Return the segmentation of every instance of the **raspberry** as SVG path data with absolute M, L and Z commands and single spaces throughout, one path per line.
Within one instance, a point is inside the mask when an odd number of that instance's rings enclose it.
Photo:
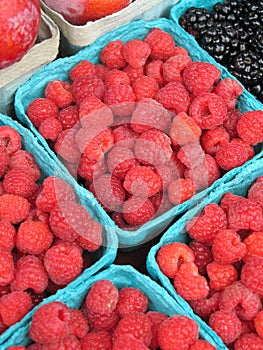
M 243 93 L 243 87 L 235 79 L 229 78 L 223 78 L 225 79 L 221 79 L 215 87 L 213 91 L 218 95 L 222 97 L 226 105 L 228 110 L 231 110 L 235 108 L 237 101 L 238 97 Z
M 229 135 L 225 130 L 220 127 L 217 127 L 211 130 L 207 130 L 202 134 L 201 139 L 201 144 L 205 152 L 213 156 L 215 155 L 218 149 L 228 144 L 229 142 Z
M 8 155 L 13 155 L 16 151 L 20 150 L 21 146 L 21 137 L 20 135 L 16 130 L 9 126 L 0 126 L 0 146 L 4 147 Z
M 150 168 L 146 166 L 136 165 L 129 169 L 125 176 L 123 184 L 124 188 L 130 193 L 134 196 L 145 197 L 150 197 L 158 192 L 162 189 L 162 182 L 159 174 L 157 174 Z
M 101 280 L 94 283 L 90 289 L 85 300 L 86 306 L 88 311 L 95 314 L 105 315 L 110 314 L 115 310 L 118 302 L 119 293 L 118 290 L 112 282 L 108 280 Z
M 90 187 L 90 191 L 94 194 L 95 198 L 99 201 L 106 211 L 119 211 L 125 199 L 126 195 L 123 185 L 120 179 L 110 174 L 105 174 L 95 179 Z
M 8 349 L 6 350 L 25 350 L 27 349 L 23 346 L 11 346 L 13 347 L 8 347 Z
M 71 85 L 62 81 L 58 79 L 49 82 L 46 87 L 44 92 L 45 98 L 46 98 L 52 101 L 56 104 L 58 108 L 64 108 L 70 106 L 74 101 L 73 95 L 72 94 L 70 90 Z
M 76 125 L 79 120 L 78 108 L 76 105 L 72 105 L 70 106 L 69 106 L 60 110 L 58 115 L 57 120 L 61 123 L 63 130 L 71 129 L 74 125 Z
M 215 312 L 210 316 L 209 321 L 209 325 L 221 338 L 225 344 L 227 344 L 231 343 L 236 340 L 240 336 L 242 327 L 241 322 L 234 312 L 221 310 Z
M 65 181 L 55 176 L 50 176 L 45 178 L 42 184 L 42 187 L 36 199 L 36 204 L 37 208 L 49 213 L 56 205 L 62 201 L 75 201 L 75 194 L 73 190 L 69 184 Z
M 34 307 L 38 305 L 46 298 L 47 298 L 48 295 L 46 291 L 43 291 L 45 292 L 39 294 L 34 292 L 33 290 L 29 289 L 28 288 L 27 292 L 30 296 L 32 300 L 33 307 Z
M 95 66 L 92 62 L 86 60 L 82 60 L 72 68 L 70 69 L 69 74 L 70 79 L 73 81 L 78 78 L 81 77 L 83 77 L 89 75 L 95 75 L 96 71 Z
M 74 163 L 78 163 L 79 160 L 81 155 L 76 142 L 75 137 L 77 134 L 78 130 L 73 128 L 70 129 L 64 130 L 59 134 L 59 135 L 54 146 L 54 149 L 58 156 L 63 159 L 69 162 Z
M 124 45 L 122 41 L 120 40 L 110 41 L 101 51 L 100 54 L 100 58 L 101 62 L 105 64 L 108 68 L 113 69 L 113 68 L 120 69 L 126 66 L 126 62 L 123 55 L 123 49 Z
M 198 340 L 190 346 L 189 350 L 216 350 L 216 349 L 213 345 L 208 342 L 204 340 Z
M 123 147 L 133 149 L 134 143 L 135 138 L 137 137 L 137 133 L 125 125 L 120 125 L 112 130 L 112 133 L 114 138 L 114 142 L 115 146 Z
M 87 211 L 84 206 L 73 201 L 64 201 L 57 204 L 50 212 L 49 224 L 55 235 L 63 240 L 67 241 L 72 242 L 76 239 L 76 237 L 84 232 L 86 227 L 89 225 L 91 219 L 90 215 Z
M 151 341 L 152 336 L 151 329 L 151 322 L 147 315 L 141 312 L 135 312 L 125 315 L 119 322 L 114 332 L 113 336 L 113 340 L 114 342 L 121 336 L 128 334 L 141 341 L 147 346 L 149 346 Z
M 150 198 L 154 207 L 156 211 L 155 215 L 156 217 L 161 215 L 169 210 L 173 207 L 172 203 L 169 201 L 168 194 L 165 192 L 160 192 Z
M 222 98 L 214 93 L 203 93 L 199 95 L 194 99 L 189 108 L 189 116 L 193 118 L 199 127 L 203 129 L 213 129 L 217 126 L 222 125 L 227 111 L 226 107 Z
M 12 169 L 7 172 L 3 181 L 3 184 L 5 192 L 10 194 L 17 195 L 23 197 L 30 197 L 32 194 L 35 188 L 35 181 L 32 177 L 30 173 L 26 172 L 26 170 L 14 169 Z
M 10 169 L 19 169 L 23 170 L 27 172 L 27 174 L 30 174 L 32 178 L 36 181 L 40 178 L 41 174 L 41 170 L 34 157 L 31 153 L 25 150 L 18 150 L 10 157 L 9 166 Z
M 145 198 L 140 199 L 139 197 L 130 197 L 129 199 L 124 202 L 123 209 L 123 215 L 124 219 L 129 225 L 134 226 L 139 226 L 144 224 L 149 221 L 153 218 L 155 213 L 155 209 L 150 199 L 143 199 Z
M 107 169 L 107 166 L 103 157 L 100 161 L 91 161 L 83 154 L 82 153 L 78 166 L 78 170 L 77 168 L 78 175 L 87 180 L 90 182 L 92 182 L 94 178 L 101 176 L 106 173 Z
M 60 243 L 48 249 L 45 255 L 44 260 L 44 265 L 49 275 L 50 279 L 54 282 L 59 285 L 66 285 L 74 279 L 80 274 L 82 270 L 83 260 L 80 250 L 72 244 L 68 243 Z
M 255 110 L 257 111 L 249 111 L 244 113 L 238 121 L 237 124 L 237 129 L 239 137 L 241 138 L 247 143 L 251 145 L 255 145 L 263 141 L 263 111 L 259 110 Z
M 174 54 L 175 50 L 175 45 L 174 38 L 168 33 L 159 28 L 154 28 L 145 36 L 144 40 L 149 46 L 151 50 L 150 57 L 150 58 L 155 59 L 159 59 L 164 61 L 166 60 Z
M 85 337 L 81 339 L 81 349 L 90 350 L 111 350 L 112 348 L 112 343 L 111 334 L 106 331 L 100 330 L 96 330 L 88 333 Z
M 155 129 L 151 129 L 146 131 L 139 136 L 135 141 L 134 149 L 134 153 L 137 159 L 141 162 L 147 165 L 151 165 L 156 166 L 166 163 L 171 159 L 173 152 L 171 146 L 171 141 L 169 137 L 163 132 L 159 130 Z
M 15 291 L 1 297 L 0 302 L 0 315 L 3 321 L 3 322 L 6 326 L 10 326 L 16 323 L 22 319 L 29 311 L 32 307 L 32 303 L 31 298 L 28 293 L 21 291 Z
M 164 274 L 170 278 L 174 278 L 181 264 L 190 262 L 194 262 L 195 257 L 192 251 L 186 244 L 178 242 L 173 242 L 175 243 L 166 244 L 161 247 L 158 252 L 156 259 L 158 265 L 160 269 Z
M 156 95 L 156 100 L 164 106 L 164 107 L 177 113 L 182 112 L 187 112 L 190 104 L 190 98 L 189 94 L 186 89 L 182 83 L 178 81 L 173 81 L 175 82 L 170 82 L 165 85 L 164 87 L 160 88 Z
M 244 256 L 243 261 L 247 262 L 250 258 L 257 257 L 262 257 L 263 259 L 263 232 L 252 232 L 244 241 L 245 244 L 247 249 L 247 253 L 245 257 Z
M 131 86 L 130 85 L 116 84 L 111 86 L 106 90 L 106 91 L 104 95 L 103 101 L 106 105 L 110 106 L 113 112 L 118 116 L 125 116 L 130 115 L 134 108 L 133 103 L 134 102 L 136 97 Z
M 162 68 L 163 70 L 163 75 L 166 82 L 174 81 L 178 81 L 183 82 L 182 72 L 192 61 L 191 57 L 187 55 L 178 55 L 170 57 L 166 62 L 165 61 Z
M 222 291 L 219 303 L 219 308 L 222 310 L 235 312 L 238 317 L 242 320 L 253 320 L 253 319 L 261 308 L 261 303 L 260 296 L 254 293 L 241 282 L 239 281 L 227 287 Z
M 1 271 L 0 284 L 1 286 L 5 286 L 7 285 L 13 280 L 14 276 L 14 263 L 12 255 L 10 251 L 6 251 L 4 248 L 0 248 L 0 265 Z
M 123 54 L 124 58 L 128 64 L 132 66 L 132 67 L 139 68 L 144 66 L 151 52 L 149 45 L 145 42 L 141 40 L 137 39 L 133 39 L 124 44 L 123 50 Z
M 263 216 L 262 209 L 259 204 L 249 199 L 244 198 L 234 203 L 230 206 L 228 213 L 229 228 L 237 231 L 239 230 L 250 229 L 255 231 L 259 231 L 263 229 Z
M 0 177 L 2 178 L 6 172 L 8 168 L 10 159 L 10 157 L 7 152 L 6 148 L 4 146 L 0 145 Z
M 10 251 L 14 248 L 15 244 L 16 229 L 15 228 L 10 222 L 6 221 L 0 221 L 0 249 L 2 248 L 8 251 Z
M 169 185 L 168 188 L 168 194 L 170 202 L 176 205 L 180 204 L 186 201 L 192 197 L 195 193 L 195 188 L 193 180 L 189 179 L 179 179 L 175 180 L 172 180 Z
M 145 98 L 150 98 L 154 99 L 159 88 L 159 86 L 155 80 L 155 79 L 145 75 L 143 75 L 137 79 L 132 85 L 133 90 L 136 98 L 136 101 L 141 101 Z
M 209 291 L 209 287 L 206 278 L 198 274 L 198 266 L 193 262 L 189 262 L 181 265 L 178 270 L 174 278 L 174 286 L 177 292 L 180 296 L 186 300 L 194 300 L 207 297 Z
M 56 118 L 57 116 L 58 118 L 59 110 L 56 104 L 52 101 L 46 98 L 35 98 L 29 105 L 26 112 L 28 117 L 34 126 L 38 128 L 43 121 L 48 118 L 52 117 Z
M 147 350 L 150 349 L 146 346 L 145 346 L 144 342 L 140 340 L 129 334 L 122 334 L 114 341 L 113 345 L 112 350 L 134 350 L 132 349 L 141 350 Z
M 244 198 L 241 196 L 235 195 L 230 192 L 226 192 L 223 196 L 220 202 L 220 206 L 224 211 L 227 215 L 230 207 L 233 203 L 237 202 Z
M 125 71 L 120 70 L 116 69 L 111 69 L 113 70 L 109 70 L 105 77 L 105 78 L 104 82 L 106 87 L 108 88 L 113 85 L 117 84 L 130 85 L 130 81 L 129 77 Z
M 63 129 L 62 125 L 58 119 L 53 117 L 50 117 L 41 122 L 41 123 L 38 130 L 41 135 L 46 139 L 50 139 L 52 141 L 56 141 L 56 140 Z
M 150 319 L 152 326 L 151 324 L 152 339 L 150 345 L 150 349 L 151 349 L 155 350 L 159 348 L 159 342 L 158 338 L 159 328 L 162 322 L 168 318 L 168 316 L 160 312 L 154 311 L 148 311 L 146 315 Z
M 212 203 L 205 206 L 199 217 L 195 217 L 187 224 L 186 228 L 191 238 L 199 242 L 207 244 L 212 245 L 217 233 L 227 228 L 227 219 L 225 213 L 216 203 Z
M 204 321 L 208 321 L 210 315 L 214 312 L 219 309 L 220 292 L 216 292 L 211 295 L 208 295 L 208 297 L 191 301 L 189 301 L 189 303 L 195 313 L 201 317 Z
M 198 141 L 200 137 L 202 132 L 200 128 L 192 118 L 188 116 L 185 112 L 182 112 L 177 114 L 173 120 L 172 125 L 170 131 L 170 135 L 172 142 L 174 146 L 178 146 L 176 145 L 182 146 L 189 143 L 193 143 Z
M 219 80 L 221 73 L 219 69 L 213 64 L 205 62 L 200 62 L 196 61 L 191 63 L 187 65 L 183 72 L 183 80 L 186 87 L 189 92 L 196 96 L 197 96 L 203 93 L 210 92 L 214 84 Z
M 70 333 L 80 339 L 85 337 L 89 330 L 89 327 L 86 319 L 81 311 L 82 310 L 71 310 L 70 321 L 69 320 Z
M 234 347 L 235 350 L 248 350 L 246 349 L 253 350 L 261 350 L 263 346 L 263 339 L 262 339 L 255 334 L 253 333 L 247 333 L 238 338 L 235 342 Z
M 207 265 L 207 273 L 210 281 L 209 282 L 209 286 L 214 290 L 218 291 L 223 290 L 228 286 L 230 285 L 236 281 L 238 277 L 238 273 L 234 266 L 230 264 L 223 264 L 217 263 L 215 260 Z
M 188 143 L 182 146 L 177 153 L 178 158 L 187 168 L 191 169 L 195 168 L 204 162 L 204 152 L 198 141 L 193 143 Z
M 240 138 L 238 136 L 237 138 L 233 138 L 231 141 L 232 145 L 233 143 L 237 143 L 243 145 L 246 149 L 248 154 L 247 156 L 247 160 L 252 159 L 255 154 L 254 148 Z
M 241 281 L 245 284 L 247 288 L 251 289 L 252 292 L 260 294 L 263 294 L 263 274 L 262 276 L 263 268 L 263 258 L 259 257 L 255 257 L 250 259 L 243 265 L 241 272 Z
M 111 70 L 108 67 L 103 64 L 99 64 L 101 63 L 95 65 L 95 75 L 99 78 L 104 81 L 106 77 L 107 73 Z
M 141 291 L 138 289 L 131 287 L 123 287 L 119 292 L 119 297 L 116 309 L 121 318 L 122 318 L 131 313 L 136 312 L 140 312 L 145 313 L 147 309 L 148 305 L 148 299 L 146 295 Z
M 159 86 L 164 85 L 165 81 L 164 82 L 163 71 L 163 66 L 164 62 L 161 60 L 151 60 L 145 67 L 145 71 L 146 75 L 152 78 L 156 81 Z
M 77 241 L 82 248 L 90 252 L 94 251 L 98 249 L 99 249 L 102 244 L 103 240 L 102 233 L 102 225 L 96 221 L 91 219 L 89 224 L 81 234 L 81 235 L 77 237 Z
M 98 125 L 102 127 L 106 127 L 111 125 L 113 122 L 113 116 L 112 112 L 109 107 L 106 106 L 98 97 L 94 96 L 88 96 L 82 100 L 79 106 L 79 116 L 80 122 L 83 127 L 94 127 Z
M 237 232 L 231 229 L 226 229 L 219 232 L 216 236 L 214 240 L 212 248 L 212 252 L 214 259 L 217 263 L 226 264 L 231 264 L 241 260 L 247 254 L 246 246 L 241 240 L 241 239 Z
M 253 183 L 248 192 L 247 198 L 256 202 L 263 208 L 263 182 L 261 181 L 257 181 Z
M 238 109 L 233 109 L 228 111 L 224 119 L 223 124 L 224 129 L 226 130 L 230 137 L 231 138 L 238 137 L 237 127 L 237 123 L 240 118 L 241 118 L 242 114 Z
M 8 221 L 13 224 L 17 224 L 25 220 L 28 214 L 30 209 L 30 205 L 27 199 L 17 195 L 9 194 L 3 194 L 0 198 L 0 220 L 3 221 Z
M 139 165 L 139 163 L 135 157 L 134 153 L 129 149 L 127 148 L 115 146 L 109 151 L 107 161 L 108 168 L 110 172 L 111 173 L 118 178 L 122 180 L 124 179 L 126 174 L 129 170 L 131 168 L 135 166 Z
M 194 260 L 193 260 L 198 267 L 199 274 L 204 275 L 206 274 L 206 268 L 208 264 L 212 262 L 213 258 L 212 254 L 211 249 L 210 247 L 202 243 L 193 240 L 193 241 L 190 242 L 189 247 L 192 251 L 194 255 Z
M 114 331 L 118 323 L 120 318 L 117 312 L 113 311 L 112 313 L 108 314 L 97 314 L 99 313 L 94 314 L 90 312 L 87 313 L 87 318 L 90 326 L 92 330 L 99 330 L 110 331 Z
M 190 346 L 198 339 L 199 333 L 199 329 L 198 325 L 195 321 L 190 318 L 186 316 L 179 316 L 175 315 L 177 316 L 172 316 L 163 321 L 160 326 L 159 331 L 159 342 L 161 350 L 168 350 L 172 348 L 184 350 L 188 350 Z
M 33 315 L 32 320 L 30 327 L 29 334 L 31 339 L 39 343 L 44 344 L 57 341 L 63 338 L 69 334 L 70 330 L 70 323 L 71 311 L 68 306 L 58 301 L 53 301 L 55 302 L 50 302 L 39 307 Z
M 55 350 L 59 349 L 76 350 L 81 350 L 81 345 L 79 340 L 73 335 L 68 335 L 56 341 L 45 344 L 42 346 L 42 350 Z
M 131 84 L 133 84 L 139 77 L 143 76 L 144 72 L 144 67 L 140 67 L 136 68 L 128 64 L 123 70 L 123 72 L 125 72 L 129 78 L 130 85 Z
M 129 230 L 130 227 L 129 226 L 125 221 L 122 213 L 117 212 L 113 212 L 111 216 L 111 218 L 118 227 L 124 230 Z
M 16 264 L 14 279 L 11 284 L 12 291 L 25 291 L 30 288 L 36 293 L 41 293 L 47 288 L 48 282 L 48 277 L 47 273 L 44 268 L 43 264 L 41 260 L 35 256 L 31 255 L 26 255 L 28 256 L 21 257 Z
M 254 319 L 254 323 L 257 334 L 261 337 L 259 338 L 263 338 L 263 312 L 262 310 L 258 312 Z
M 72 85 L 72 93 L 76 101 L 77 105 L 79 105 L 82 100 L 87 97 L 91 96 L 95 96 L 99 98 L 100 99 L 102 99 L 105 91 L 105 87 L 103 81 L 94 75 L 88 75 L 86 76 L 82 76 L 75 79 Z

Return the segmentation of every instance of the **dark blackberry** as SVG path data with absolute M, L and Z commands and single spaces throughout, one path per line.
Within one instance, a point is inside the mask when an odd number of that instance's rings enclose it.
M 191 7 L 180 17 L 179 22 L 179 24 L 188 32 L 194 36 L 195 38 L 199 38 L 202 32 L 206 31 L 207 29 L 211 27 L 213 23 L 213 19 L 210 13 L 207 9 L 201 8 Z

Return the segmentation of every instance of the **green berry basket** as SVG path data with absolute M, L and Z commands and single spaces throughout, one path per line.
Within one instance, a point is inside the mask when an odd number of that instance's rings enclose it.
M 211 203 L 219 203 L 222 197 L 225 193 L 230 192 L 236 195 L 245 196 L 248 190 L 252 184 L 258 177 L 263 175 L 263 157 L 257 157 L 253 162 L 245 165 L 240 173 L 233 179 L 229 182 L 219 187 L 212 192 L 199 204 L 184 215 L 164 233 L 159 242 L 150 249 L 146 262 L 146 268 L 151 277 L 163 286 L 178 302 L 183 308 L 189 307 L 189 305 L 182 297 L 178 295 L 173 285 L 168 277 L 164 275 L 157 264 L 156 257 L 159 250 L 162 246 L 174 242 L 180 242 L 188 244 L 190 241 L 190 237 L 186 230 L 186 226 L 193 218 L 201 213 L 205 206 Z
M 71 308 L 80 308 L 89 290 L 94 283 L 100 280 L 105 279 L 109 280 L 119 289 L 126 287 L 131 287 L 139 289 L 146 295 L 149 301 L 148 310 L 161 312 L 170 316 L 178 314 L 187 316 L 195 320 L 199 325 L 199 333 L 201 338 L 211 343 L 219 350 L 226 349 L 219 338 L 208 329 L 204 322 L 198 320 L 196 316 L 192 313 L 189 307 L 182 308 L 176 301 L 176 300 L 167 293 L 167 291 L 149 277 L 140 273 L 129 265 L 118 266 L 116 265 L 112 265 L 107 269 L 101 272 L 100 272 L 88 279 L 83 276 L 82 280 L 77 284 L 66 289 L 64 293 L 60 293 L 45 300 L 45 303 L 53 301 L 59 301 L 66 304 Z M 29 345 L 31 341 L 28 334 L 33 313 L 32 313 L 27 323 L 2 344 L 1 349 L 5 350 L 12 345 Z
M 158 27 L 169 33 L 174 37 L 176 44 L 187 49 L 190 55 L 194 61 L 204 61 L 213 63 L 218 66 L 213 59 L 196 45 L 192 45 L 192 43 L 185 34 L 178 30 L 172 21 L 161 17 L 160 19 L 147 22 L 140 20 L 132 22 L 102 36 L 90 45 L 84 48 L 75 55 L 70 57 L 59 59 L 49 64 L 32 76 L 30 80 L 21 86 L 18 90 L 15 97 L 15 108 L 17 116 L 21 122 L 27 126 L 36 136 L 39 142 L 54 160 L 57 160 L 57 156 L 49 147 L 45 139 L 40 135 L 27 116 L 26 112 L 29 105 L 36 97 L 43 97 L 43 92 L 45 87 L 48 82 L 55 79 L 69 80 L 69 70 L 83 59 L 89 60 L 95 64 L 99 63 L 100 50 L 110 41 L 119 39 L 125 42 L 136 38 L 143 39 L 149 32 L 153 28 Z M 120 247 L 126 250 L 134 249 L 140 245 L 150 240 L 162 232 L 173 220 L 193 207 L 218 187 L 229 181 L 242 170 L 242 166 L 228 172 L 214 183 L 207 189 L 202 191 L 183 203 L 173 207 L 168 211 L 150 221 L 133 231 L 120 229 L 98 203 L 93 194 L 79 184 L 79 191 L 89 207 L 100 220 L 101 223 L 117 233 Z M 263 109 L 263 106 L 256 100 L 245 90 L 239 99 L 238 107 L 242 112 L 253 110 Z M 219 67 L 222 73 L 222 78 L 230 77 L 229 73 L 223 67 Z
M 0 126 L 9 126 L 16 130 L 21 136 L 22 148 L 33 154 L 37 163 L 39 164 L 41 170 L 42 180 L 48 176 L 52 176 L 54 175 L 66 181 L 71 185 L 77 196 L 78 196 L 78 189 L 76 185 L 64 170 L 59 168 L 60 164 L 58 164 L 53 160 L 39 143 L 35 135 L 30 131 L 25 128 L 19 123 L 11 118 L 0 113 Z M 115 233 L 104 228 L 103 233 L 103 245 L 96 251 L 90 254 L 92 265 L 86 269 L 73 281 L 64 288 L 59 290 L 57 294 L 62 295 L 66 292 L 67 288 L 75 288 L 79 283 L 79 279 L 87 279 L 102 269 L 111 265 L 116 258 L 118 243 L 117 237 Z M 22 332 L 35 309 L 32 309 L 23 319 L 7 329 L 5 332 L 0 335 L 0 349 L 4 349 L 4 343 L 10 339 L 18 330 Z M 85 206 L 83 199 L 79 194 L 79 200 L 81 204 Z M 98 221 L 98 219 L 91 213 L 93 219 Z M 54 298 L 56 294 L 55 295 L 51 296 Z

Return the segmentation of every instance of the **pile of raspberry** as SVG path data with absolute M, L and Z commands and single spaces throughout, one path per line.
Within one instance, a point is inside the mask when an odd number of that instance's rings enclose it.
M 195 193 L 208 187 L 226 172 L 241 165 L 254 156 L 253 146 L 263 141 L 263 111 L 259 110 L 242 113 L 237 108 L 236 103 L 243 90 L 242 86 L 235 80 L 228 78 L 219 80 L 221 72 L 215 65 L 205 62 L 193 61 L 185 49 L 177 45 L 171 35 L 159 28 L 152 28 L 143 40 L 136 38 L 125 43 L 120 40 L 111 41 L 100 51 L 100 63 L 94 64 L 87 60 L 82 60 L 70 69 L 68 82 L 58 79 L 50 81 L 44 89 L 43 96 L 33 100 L 27 108 L 27 116 L 63 162 L 83 186 L 90 190 L 119 227 L 123 229 L 135 229 L 173 207 L 191 198 Z
M 76 350 L 169 350 L 173 349 L 182 350 L 217 350 L 214 346 L 204 340 L 199 339 L 199 327 L 197 323 L 187 316 L 179 315 L 168 316 L 161 312 L 149 310 L 149 301 L 146 295 L 139 289 L 132 287 L 124 287 L 119 290 L 110 280 L 102 279 L 92 285 L 80 309 L 71 309 L 62 302 L 56 301 L 40 306 L 33 316 L 29 332 L 30 337 L 35 343 L 26 348 L 22 346 L 8 348 L 8 350 L 55 350 L 59 349 Z
M 0 334 L 27 314 L 29 310 L 47 297 L 65 286 L 79 275 L 83 270 L 92 264 L 90 252 L 98 249 L 102 243 L 102 226 L 93 219 L 84 207 L 77 202 L 74 191 L 68 183 L 55 176 L 46 177 L 42 182 L 41 177 L 41 170 L 32 154 L 22 148 L 20 134 L 10 126 L 0 126 L 0 133 Z
M 229 349 L 240 350 L 258 350 L 263 349 L 263 306 L 262 302 L 263 290 L 263 176 L 260 176 L 250 187 L 246 196 L 239 196 L 228 192 L 223 196 L 219 205 L 214 203 L 208 204 L 198 217 L 194 217 L 185 227 L 192 240 L 189 245 L 177 242 L 168 244 L 161 247 L 157 255 L 157 262 L 162 272 L 171 279 L 177 293 L 189 302 L 195 313 L 199 315 L 222 339 Z

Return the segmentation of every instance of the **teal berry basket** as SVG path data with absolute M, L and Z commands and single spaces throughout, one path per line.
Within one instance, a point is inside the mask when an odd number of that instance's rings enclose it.
M 147 276 L 140 273 L 129 265 L 118 266 L 116 265 L 112 265 L 107 269 L 101 272 L 100 272 L 88 279 L 83 277 L 81 281 L 79 278 L 79 283 L 73 287 L 67 288 L 63 294 L 60 294 L 46 300 L 45 303 L 52 301 L 59 301 L 66 304 L 71 308 L 80 308 L 89 290 L 94 283 L 100 280 L 109 280 L 119 289 L 126 287 L 131 287 L 139 289 L 146 295 L 149 301 L 148 310 L 161 312 L 169 316 L 176 315 L 182 315 L 187 316 L 195 320 L 199 326 L 199 333 L 201 338 L 209 342 L 215 346 L 217 350 L 221 350 L 226 349 L 218 337 L 201 321 L 200 323 L 196 316 L 191 311 L 189 307 L 183 308 L 177 303 L 175 299 L 168 294 L 166 290 Z M 5 350 L 12 345 L 22 345 L 26 346 L 30 344 L 30 339 L 28 334 L 32 317 L 32 314 L 30 318 L 23 328 L 18 329 L 16 333 L 3 343 L 1 349 Z
M 49 148 L 47 143 L 32 124 L 26 114 L 27 109 L 29 105 L 35 98 L 43 96 L 43 92 L 45 87 L 48 82 L 55 79 L 69 80 L 69 70 L 83 59 L 89 60 L 95 64 L 100 63 L 100 52 L 104 46 L 111 41 L 119 39 L 125 42 L 135 38 L 142 39 L 148 34 L 151 29 L 158 27 L 169 33 L 174 37 L 176 44 L 187 49 L 190 55 L 194 61 L 204 61 L 212 63 L 218 67 L 215 61 L 195 44 L 188 40 L 188 36 L 177 29 L 173 21 L 161 17 L 160 19 L 147 22 L 140 20 L 135 21 L 121 27 L 102 36 L 89 46 L 85 47 L 74 56 L 59 59 L 49 64 L 32 76 L 30 80 L 18 89 L 15 98 L 15 108 L 17 116 L 21 122 L 27 126 L 36 136 L 41 144 L 53 159 L 57 160 L 56 154 Z M 135 249 L 139 246 L 161 233 L 180 215 L 192 208 L 210 193 L 220 186 L 229 181 L 243 169 L 242 166 L 228 172 L 208 188 L 202 191 L 183 203 L 175 206 L 163 214 L 155 218 L 133 231 L 125 230 L 119 228 L 99 204 L 92 194 L 81 185 L 79 185 L 79 191 L 89 207 L 100 220 L 101 223 L 117 233 L 120 248 L 127 250 Z M 239 98 L 238 107 L 242 112 L 253 110 L 263 109 L 263 106 L 249 94 L 245 89 L 243 93 Z M 222 73 L 222 79 L 231 76 L 223 67 L 219 67 Z M 259 147 L 259 152 L 263 150 Z
M 156 259 L 157 253 L 162 246 L 173 242 L 180 242 L 188 244 L 190 242 L 190 238 L 186 230 L 186 226 L 193 218 L 201 213 L 205 206 L 211 203 L 216 203 L 218 204 L 225 193 L 230 192 L 236 195 L 246 196 L 248 190 L 252 184 L 258 177 L 263 175 L 263 156 L 256 158 L 253 162 L 245 165 L 240 173 L 236 177 L 226 184 L 217 188 L 212 192 L 198 205 L 184 215 L 164 233 L 158 244 L 154 245 L 150 250 L 146 262 L 146 268 L 151 277 L 163 286 L 177 301 L 182 307 L 189 308 L 189 304 L 180 296 L 177 293 L 169 278 L 163 274 L 158 265 Z
M 41 177 L 40 182 L 46 177 L 54 175 L 64 180 L 70 184 L 78 197 L 78 189 L 72 180 L 59 166 L 47 153 L 39 143 L 35 135 L 24 127 L 18 122 L 7 116 L 0 114 L 0 126 L 9 126 L 16 130 L 21 136 L 22 144 L 22 148 L 33 154 L 37 163 L 39 164 L 41 171 L 42 179 Z M 63 295 L 68 287 L 73 288 L 78 284 L 79 279 L 87 279 L 102 269 L 111 265 L 116 258 L 118 243 L 117 237 L 114 231 L 109 231 L 104 227 L 103 234 L 103 245 L 96 251 L 90 254 L 92 265 L 83 271 L 82 274 L 64 288 L 51 297 L 54 298 L 58 295 Z M 35 309 L 32 309 L 22 320 L 10 327 L 3 333 L 0 336 L 0 349 L 4 349 L 3 344 L 13 337 L 16 332 L 24 329 Z M 85 206 L 84 201 L 79 194 L 79 200 L 81 204 Z M 93 215 L 91 216 L 98 221 L 98 219 Z

